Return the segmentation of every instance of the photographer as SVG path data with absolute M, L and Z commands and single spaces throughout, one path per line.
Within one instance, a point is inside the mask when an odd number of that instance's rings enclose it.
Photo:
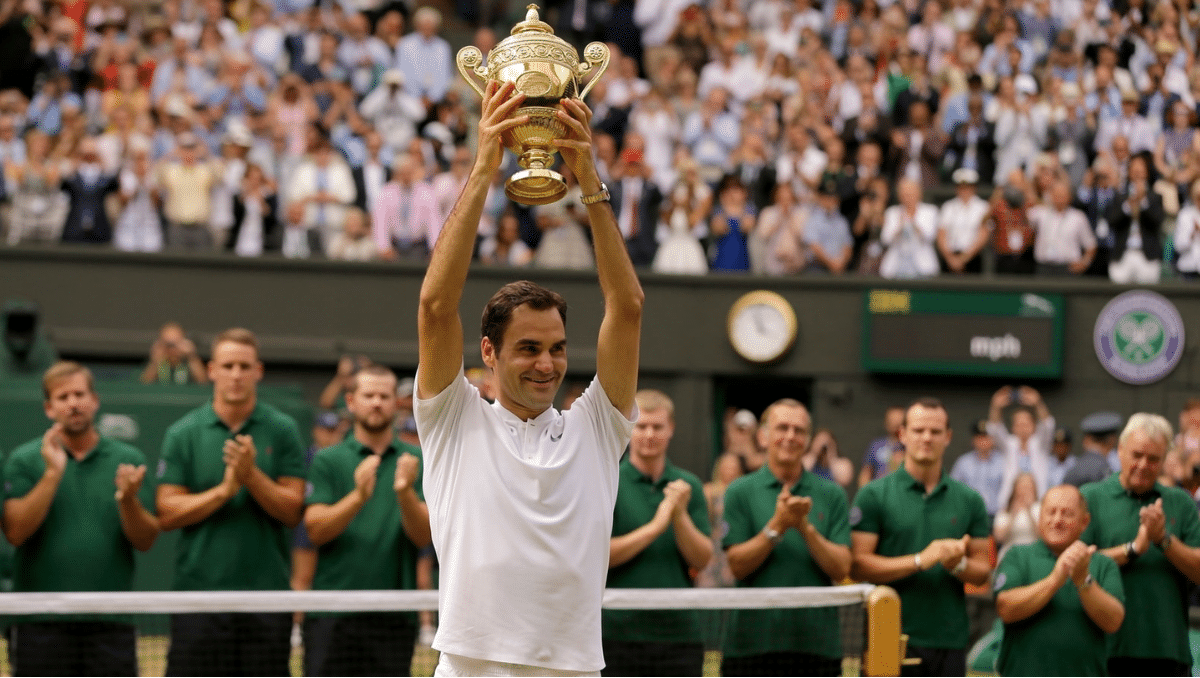
M 195 344 L 187 338 L 180 324 L 173 321 L 165 324 L 161 327 L 158 337 L 152 345 L 149 360 L 140 377 L 141 382 L 145 384 L 204 384 L 208 381 L 205 367 L 197 354 Z

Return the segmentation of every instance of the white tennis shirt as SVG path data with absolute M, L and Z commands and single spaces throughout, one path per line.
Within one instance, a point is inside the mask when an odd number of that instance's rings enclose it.
M 551 408 L 526 422 L 499 405 L 486 402 L 460 371 L 458 376 L 443 392 L 427 400 L 415 399 L 415 416 L 424 456 L 424 487 L 433 541 L 440 564 L 439 627 L 433 646 L 440 651 L 470 658 L 573 671 L 598 672 L 604 665 L 601 643 L 601 607 L 608 566 L 609 545 L 618 480 L 618 463 L 634 427 L 611 403 L 597 378 L 564 413 Z

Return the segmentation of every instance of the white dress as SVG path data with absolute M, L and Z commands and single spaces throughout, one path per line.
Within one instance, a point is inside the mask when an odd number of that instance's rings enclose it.
M 670 216 L 668 226 L 668 234 L 659 246 L 652 264 L 652 270 L 661 273 L 704 275 L 709 269 L 704 249 L 687 223 L 687 217 L 683 209 L 677 208 Z

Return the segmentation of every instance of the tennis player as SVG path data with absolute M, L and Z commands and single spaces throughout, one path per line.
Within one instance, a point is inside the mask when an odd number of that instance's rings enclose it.
M 595 378 L 567 412 L 551 407 L 567 369 L 566 304 L 560 295 L 528 281 L 516 282 L 499 289 L 483 310 L 481 353 L 498 389 L 496 403 L 487 403 L 463 373 L 463 332 L 458 310 L 487 193 L 502 160 L 501 134 L 528 121 L 528 116 L 513 114 L 525 98 L 509 83 L 489 82 L 483 102 L 477 157 L 470 176 L 435 245 L 421 292 L 418 317 L 420 359 L 415 414 L 425 456 L 424 483 L 433 541 L 441 564 L 440 625 L 432 647 L 442 652 L 435 675 L 597 675 L 604 664 L 601 641 L 601 610 L 618 478 L 618 463 L 636 420 L 635 397 L 643 295 L 591 155 L 590 109 L 579 100 L 563 100 L 557 116 L 569 133 L 555 144 L 579 180 L 592 229 L 599 281 L 606 305 L 597 345 Z

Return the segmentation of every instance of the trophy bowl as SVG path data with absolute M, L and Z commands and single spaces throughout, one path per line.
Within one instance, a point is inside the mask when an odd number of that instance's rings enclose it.
M 491 80 L 514 83 L 515 90 L 525 95 L 524 104 L 513 113 L 517 116 L 528 115 L 528 122 L 506 132 L 502 138 L 504 145 L 516 155 L 521 169 L 508 179 L 505 187 L 506 195 L 515 202 L 527 205 L 541 205 L 556 202 L 566 194 L 567 186 L 562 175 L 551 169 L 557 149 L 552 141 L 566 137 L 567 129 L 555 115 L 563 98 L 584 98 L 609 65 L 610 53 L 604 43 L 594 42 L 585 47 L 582 62 L 572 45 L 554 35 L 552 27 L 539 19 L 538 6 L 530 3 L 525 20 L 512 28 L 511 35 L 500 42 L 488 55 L 486 62 L 478 47 L 466 46 L 458 52 L 456 62 L 462 77 L 483 97 L 484 89 L 472 74 L 484 82 Z M 586 84 L 580 87 L 581 82 L 590 74 Z

